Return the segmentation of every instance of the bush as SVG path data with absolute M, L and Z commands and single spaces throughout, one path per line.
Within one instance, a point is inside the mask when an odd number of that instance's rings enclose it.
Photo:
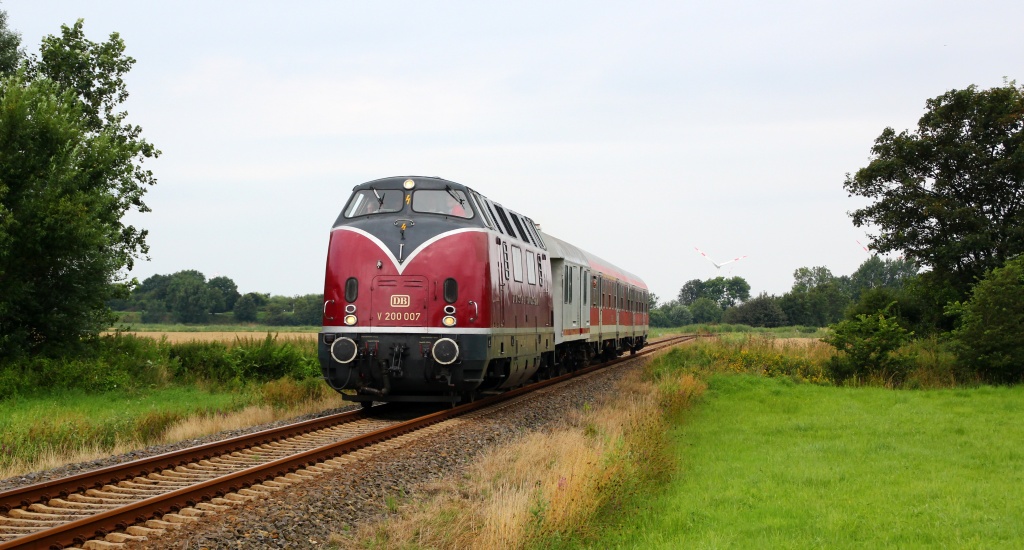
M 964 366 L 975 370 L 984 377 L 996 382 L 1020 382 L 1024 377 L 1024 277 L 1024 257 L 1019 257 L 989 272 L 973 289 L 969 300 L 965 303 L 957 302 L 948 307 L 946 312 L 960 316 L 960 325 L 951 333 L 954 349 Z
M 897 356 L 892 353 L 908 342 L 913 334 L 902 327 L 889 313 L 892 303 L 884 309 L 873 314 L 859 314 L 856 319 L 842 321 L 831 326 L 831 332 L 822 341 L 836 348 L 839 354 L 831 359 L 829 366 L 831 377 L 838 383 L 854 377 L 864 377 L 881 376 L 898 382 L 904 378 L 913 360 L 911 356 L 903 355 Z

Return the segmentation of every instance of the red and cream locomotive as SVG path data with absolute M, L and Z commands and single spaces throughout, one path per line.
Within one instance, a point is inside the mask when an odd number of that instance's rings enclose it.
M 325 380 L 348 399 L 368 404 L 374 401 L 470 401 L 483 392 L 501 391 L 521 385 L 532 378 L 547 377 L 580 368 L 596 357 L 609 358 L 645 346 L 648 332 L 648 289 L 637 277 L 574 246 L 541 232 L 531 219 L 490 200 L 462 184 L 431 177 L 391 177 L 357 185 L 332 229 L 326 267 L 323 328 L 319 336 L 319 359 Z

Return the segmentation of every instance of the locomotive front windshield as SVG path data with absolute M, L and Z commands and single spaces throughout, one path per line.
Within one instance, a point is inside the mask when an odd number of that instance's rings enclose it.
M 413 194 L 412 201 L 412 208 L 415 212 L 439 214 L 464 218 L 473 218 L 473 212 L 465 195 L 462 191 L 448 188 L 443 190 L 427 189 L 416 190 Z
M 372 188 L 356 191 L 352 196 L 344 212 L 345 218 L 352 218 L 371 214 L 397 212 L 402 211 L 404 192 L 397 189 L 378 189 Z

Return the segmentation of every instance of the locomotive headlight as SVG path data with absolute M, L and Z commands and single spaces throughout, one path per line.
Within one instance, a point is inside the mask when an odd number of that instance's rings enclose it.
M 443 317 L 442 322 L 444 326 L 449 327 L 455 326 L 456 322 L 456 320 L 454 316 L 450 315 L 447 315 Z
M 403 186 L 406 190 L 410 190 L 414 188 L 415 187 L 415 183 L 412 179 L 408 179 L 403 182 Z
M 351 326 L 356 324 L 358 318 L 354 315 L 350 314 L 344 317 L 344 321 L 345 325 Z

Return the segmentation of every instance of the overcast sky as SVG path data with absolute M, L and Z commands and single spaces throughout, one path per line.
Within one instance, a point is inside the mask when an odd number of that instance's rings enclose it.
M 866 165 L 873 140 L 886 128 L 914 129 L 928 98 L 973 84 L 986 88 L 1024 77 L 1024 2 L 1017 1 L 693 2 L 188 2 L 4 0 L 0 5 L 27 52 L 37 53 L 41 38 L 84 17 L 86 37 L 99 43 L 118 31 L 137 62 L 127 78 L 129 118 L 164 154 L 149 164 L 159 182 L 145 197 L 153 211 L 129 219 L 150 231 L 151 261 L 140 261 L 131 275 L 140 278 L 190 269 L 233 278 L 241 290 L 290 295 L 322 292 L 329 229 L 355 184 L 395 174 L 437 176 L 462 183 L 540 223 L 544 230 L 643 277 L 661 299 L 673 298 L 686 280 L 713 278 L 717 269 L 694 250 L 697 246 L 719 262 L 745 254 L 747 259 L 722 268 L 721 275 L 745 277 L 754 292 L 786 293 L 796 268 L 824 265 L 838 275 L 851 273 L 869 256 L 860 247 L 869 231 L 853 227 L 847 212 L 865 204 L 842 190 L 845 175 Z

